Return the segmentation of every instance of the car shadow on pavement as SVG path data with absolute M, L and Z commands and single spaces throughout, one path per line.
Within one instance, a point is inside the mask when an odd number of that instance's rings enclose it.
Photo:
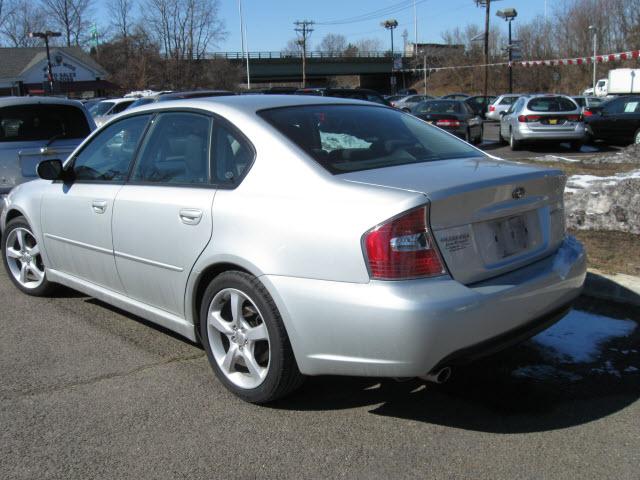
M 298 394 L 274 404 L 272 408 L 315 411 L 369 407 L 372 414 L 482 432 L 505 433 L 537 432 L 565 428 L 594 421 L 612 414 L 635 402 L 640 396 L 640 328 L 636 328 L 631 335 L 613 338 L 601 345 L 600 355 L 593 362 L 575 363 L 550 359 L 531 341 L 454 371 L 452 378 L 447 384 L 439 385 L 414 379 L 402 383 L 387 379 L 365 379 L 338 377 L 311 377 Z M 612 318 L 632 319 L 640 325 L 640 310 L 609 304 L 604 313 Z M 581 311 L 602 314 L 601 302 L 582 297 L 577 304 Z

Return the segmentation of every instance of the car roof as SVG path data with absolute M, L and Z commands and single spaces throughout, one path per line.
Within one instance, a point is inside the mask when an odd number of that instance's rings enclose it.
M 25 105 L 42 104 L 65 105 L 70 105 L 78 107 L 82 107 L 82 103 L 77 100 L 73 100 L 65 98 L 53 97 L 27 96 L 21 97 L 15 96 L 13 97 L 4 97 L 0 99 L 0 106 L 4 107 L 6 106 Z
M 160 110 L 168 108 L 174 108 L 178 106 L 186 108 L 196 108 L 214 111 L 218 106 L 245 113 L 253 113 L 267 109 L 297 106 L 314 105 L 377 105 L 381 107 L 386 107 L 380 104 L 355 99 L 324 96 L 275 94 L 273 95 L 240 95 L 209 97 L 204 97 L 189 99 L 172 100 L 165 102 L 159 102 L 141 106 L 131 110 L 137 112 L 151 110 Z
M 100 101 L 99 103 L 106 102 L 111 102 L 116 104 L 129 101 L 127 102 L 132 102 L 138 100 L 138 98 L 130 97 L 128 98 L 119 98 L 105 99 Z

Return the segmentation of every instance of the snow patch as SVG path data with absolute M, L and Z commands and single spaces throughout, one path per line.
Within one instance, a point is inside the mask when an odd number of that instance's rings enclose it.
M 593 362 L 599 357 L 602 345 L 612 338 L 628 336 L 636 329 L 636 322 L 627 319 L 621 320 L 573 309 L 566 317 L 548 329 L 532 338 L 534 344 L 542 348 L 544 355 L 553 360 L 566 363 L 582 363 Z
M 630 172 L 618 174 L 611 176 L 577 175 L 573 175 L 568 178 L 565 190 L 565 193 L 574 193 L 579 190 L 597 188 L 604 186 L 614 186 L 622 181 L 632 179 L 640 179 L 640 170 L 635 170 Z

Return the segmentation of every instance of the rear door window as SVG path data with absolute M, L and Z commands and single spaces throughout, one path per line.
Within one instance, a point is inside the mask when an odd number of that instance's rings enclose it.
M 538 97 L 530 100 L 527 106 L 528 109 L 535 112 L 555 112 L 572 111 L 577 109 L 576 104 L 568 98 L 562 97 L 555 97 L 551 96 L 549 97 Z
M 115 105 L 113 109 L 110 113 L 111 114 L 116 114 L 121 112 L 128 108 L 133 102 L 133 100 L 131 101 L 121 102 Z
M 0 142 L 36 141 L 51 141 L 59 139 L 82 139 L 90 133 L 91 129 L 82 109 L 71 105 L 38 104 L 34 105 L 23 105 L 0 108 Z

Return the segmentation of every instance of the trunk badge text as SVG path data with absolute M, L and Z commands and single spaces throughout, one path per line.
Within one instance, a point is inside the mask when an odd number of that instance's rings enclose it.
M 516 187 L 512 192 L 512 198 L 516 199 L 520 199 L 524 197 L 526 192 L 524 188 L 522 187 Z

